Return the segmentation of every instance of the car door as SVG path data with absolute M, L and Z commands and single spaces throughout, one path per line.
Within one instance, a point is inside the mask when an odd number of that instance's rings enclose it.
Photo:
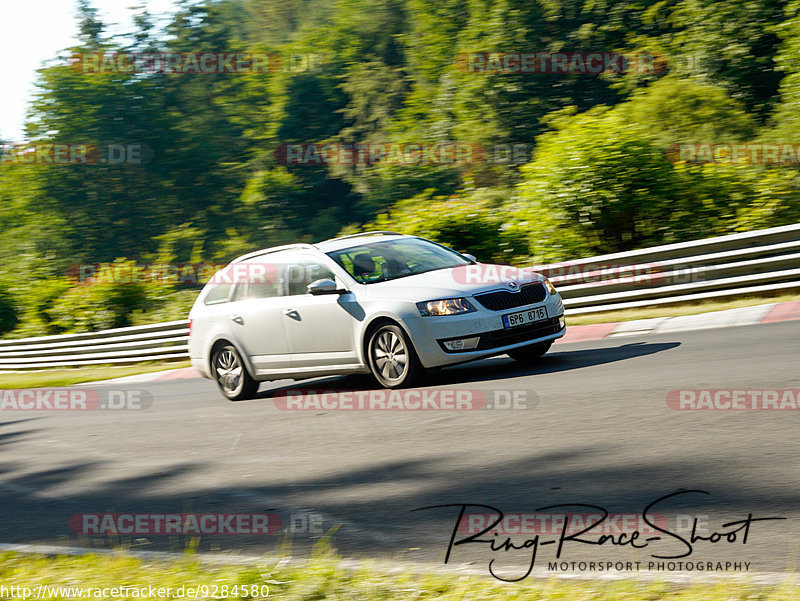
M 292 354 L 294 365 L 300 368 L 355 365 L 359 362 L 354 341 L 356 327 L 363 314 L 353 293 L 312 295 L 307 292 L 307 285 L 319 279 L 328 278 L 335 280 L 343 288 L 343 280 L 337 277 L 333 269 L 316 256 L 299 254 L 292 258 L 288 269 L 289 285 L 288 295 L 284 300 L 284 324 L 289 350 Z
M 227 307 L 227 315 L 229 326 L 238 348 L 247 355 L 257 372 L 268 373 L 275 370 L 286 371 L 292 366 L 291 355 L 287 341 L 284 323 L 285 294 L 286 286 L 285 281 L 288 264 L 270 259 L 276 277 L 266 282 L 248 277 L 248 271 L 244 270 L 239 274 Z M 255 261 L 243 263 L 255 265 Z

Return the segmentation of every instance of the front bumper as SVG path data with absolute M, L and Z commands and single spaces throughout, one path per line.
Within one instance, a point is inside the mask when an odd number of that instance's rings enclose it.
M 563 319 L 564 310 L 560 295 L 548 295 L 544 302 L 502 311 L 493 311 L 483 308 L 471 313 L 455 316 L 409 318 L 405 323 L 423 367 L 440 367 L 504 353 L 511 350 L 529 345 L 556 339 L 564 336 L 567 328 L 559 323 L 559 318 Z M 546 307 L 549 318 L 531 324 L 509 328 L 504 327 L 502 315 L 541 306 Z M 451 340 L 475 338 L 479 339 L 475 347 L 455 350 L 447 348 L 444 343 Z
M 486 351 L 523 343 L 527 344 L 546 338 L 551 335 L 557 335 L 566 328 L 563 324 L 563 315 L 555 317 L 531 324 L 507 329 L 494 330 L 480 333 L 475 336 L 480 339 L 474 349 L 448 349 L 445 343 L 454 340 L 463 340 L 464 337 L 456 337 L 448 339 L 438 339 L 437 341 L 444 352 L 450 354 L 461 354 L 472 351 Z

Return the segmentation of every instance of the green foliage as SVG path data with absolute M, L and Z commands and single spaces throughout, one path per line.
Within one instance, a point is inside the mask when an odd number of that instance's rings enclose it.
M 131 325 L 141 325 L 186 319 L 189 312 L 197 297 L 197 289 L 179 289 L 170 291 L 155 298 L 149 295 L 146 309 L 132 312 L 130 316 Z
M 707 80 L 724 88 L 730 96 L 740 101 L 759 123 L 763 123 L 776 104 L 781 75 L 776 69 L 776 57 L 780 43 L 776 29 L 784 19 L 785 0 L 681 0 L 674 4 L 660 3 L 653 6 L 661 15 L 652 14 L 653 18 L 661 17 L 667 25 L 649 44 L 658 46 L 667 56 L 670 70 L 684 78 Z
M 685 143 L 732 143 L 752 139 L 757 130 L 756 124 L 740 102 L 730 97 L 722 87 L 706 82 L 678 78 L 674 76 L 667 76 L 633 93 L 629 101 L 616 105 L 631 121 L 646 128 L 650 138 L 665 148 L 672 144 Z
M 697 237 L 697 232 L 706 232 L 711 235 L 737 231 L 748 231 L 800 222 L 800 175 L 796 169 L 783 167 L 768 168 L 749 165 L 709 165 L 700 166 L 676 166 L 682 183 L 683 222 L 674 224 L 673 235 L 677 240 L 689 240 Z
M 6 289 L 0 288 L 0 334 L 13 330 L 16 326 L 19 320 L 16 305 L 13 299 Z
M 22 334 L 27 334 L 31 336 L 60 333 L 64 329 L 54 322 L 51 312 L 54 303 L 69 290 L 72 284 L 66 277 L 52 277 L 37 281 L 25 295 L 25 304 L 26 312 Z
M 456 250 L 472 253 L 482 262 L 513 263 L 529 255 L 528 233 L 514 224 L 512 217 L 503 207 L 498 194 L 475 194 L 463 197 L 433 196 L 426 192 L 413 198 L 400 202 L 387 213 L 380 214 L 374 223 L 363 229 L 395 230 L 401 233 L 417 235 L 433 239 Z
M 524 179 L 519 188 L 521 202 L 530 206 L 530 222 L 545 220 L 545 237 L 537 239 L 536 244 L 555 248 L 564 247 L 566 252 L 595 253 L 627 250 L 642 246 L 652 239 L 663 225 L 664 214 L 670 210 L 676 190 L 671 165 L 662 150 L 648 139 L 645 131 L 626 120 L 621 113 L 602 109 L 596 109 L 586 113 L 557 121 L 557 130 L 540 136 L 533 162 L 523 167 Z M 561 228 L 570 230 L 573 235 L 558 243 Z M 537 256 L 547 251 L 537 249 Z
M 55 327 L 64 333 L 94 331 L 112 328 L 131 326 L 130 313 L 145 306 L 147 295 L 144 284 L 130 283 L 123 284 L 113 283 L 96 284 L 87 282 L 70 289 L 56 300 L 48 311 Z
M 780 102 L 774 113 L 772 127 L 764 131 L 764 136 L 787 143 L 793 143 L 800 133 L 800 117 L 798 113 L 800 106 L 800 2 L 793 0 L 786 7 L 785 20 L 776 29 L 780 36 L 781 42 L 780 48 L 775 60 L 777 71 L 783 75 L 780 85 Z
M 555 129 L 539 138 L 534 160 L 523 168 L 524 180 L 519 184 L 518 211 L 528 222 L 538 224 L 533 253 L 541 260 L 557 260 L 619 251 L 792 222 L 800 216 L 797 173 L 794 169 L 768 168 L 747 164 L 675 164 L 668 159 L 666 141 L 680 142 L 701 140 L 728 132 L 721 139 L 735 142 L 747 129 L 747 119 L 736 107 L 720 98 L 715 113 L 711 103 L 695 118 L 689 110 L 697 98 L 691 92 L 675 98 L 670 104 L 684 117 L 660 126 L 649 119 L 649 103 L 663 94 L 656 85 L 652 97 L 645 92 L 613 109 L 599 108 L 577 115 L 562 114 L 553 116 L 550 123 Z M 716 125 L 709 128 L 708 118 Z
M 136 262 L 120 259 L 112 263 L 97 266 L 93 276 L 82 280 L 63 276 L 40 279 L 26 291 L 21 304 L 24 310 L 24 320 L 13 333 L 15 337 L 36 335 L 93 331 L 132 325 L 135 316 L 149 310 L 174 315 L 170 308 L 175 305 L 188 312 L 187 296 L 195 297 L 197 290 L 177 290 L 170 282 L 149 281 L 138 272 Z M 184 314 L 174 319 L 183 318 Z

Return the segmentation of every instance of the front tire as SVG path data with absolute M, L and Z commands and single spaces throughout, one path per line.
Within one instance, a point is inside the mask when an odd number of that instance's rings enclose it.
M 385 388 L 397 388 L 410 386 L 417 381 L 424 370 L 420 363 L 415 351 L 402 328 L 393 324 L 380 325 L 372 334 L 367 346 L 369 365 L 374 377 Z
M 222 394 L 231 401 L 238 401 L 253 398 L 257 392 L 259 385 L 249 374 L 236 348 L 230 344 L 226 344 L 216 349 L 212 357 L 212 374 Z
M 524 347 L 510 351 L 507 354 L 514 360 L 527 363 L 534 362 L 543 356 L 549 350 L 552 345 L 552 341 L 548 341 L 546 342 L 538 343 L 530 346 Z

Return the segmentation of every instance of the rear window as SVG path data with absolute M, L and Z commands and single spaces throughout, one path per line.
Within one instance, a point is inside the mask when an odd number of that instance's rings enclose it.
M 213 285 L 211 289 L 206 296 L 204 302 L 206 305 L 226 302 L 231 288 L 231 284 L 219 284 L 217 285 Z

